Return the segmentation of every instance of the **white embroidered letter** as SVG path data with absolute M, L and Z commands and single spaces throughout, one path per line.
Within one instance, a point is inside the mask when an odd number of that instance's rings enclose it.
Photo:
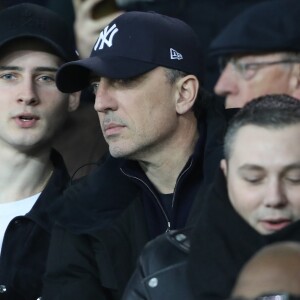
M 118 32 L 118 28 L 116 27 L 116 23 L 109 28 L 108 26 L 104 28 L 100 34 L 98 39 L 95 44 L 94 48 L 95 52 L 97 49 L 99 50 L 103 49 L 105 43 L 109 48 L 110 46 L 111 48 L 114 35 Z

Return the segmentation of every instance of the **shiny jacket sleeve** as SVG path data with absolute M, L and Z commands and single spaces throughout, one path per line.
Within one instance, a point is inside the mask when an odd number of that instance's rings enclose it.
M 186 266 L 189 248 L 187 235 L 182 230 L 165 233 L 146 245 L 139 259 L 137 267 L 127 286 L 122 298 L 122 300 L 155 300 L 159 299 L 170 300 L 188 300 L 192 299 L 191 292 L 187 281 L 186 270 Z

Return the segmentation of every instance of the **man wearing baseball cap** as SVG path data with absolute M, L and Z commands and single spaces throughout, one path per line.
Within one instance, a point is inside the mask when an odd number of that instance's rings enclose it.
M 52 226 L 56 217 L 56 212 L 60 210 L 61 202 L 55 199 L 62 193 L 69 181 L 69 177 L 62 158 L 60 154 L 52 148 L 52 142 L 55 135 L 60 130 L 69 111 L 73 111 L 77 108 L 79 101 L 78 93 L 70 94 L 63 93 L 58 90 L 55 83 L 56 72 L 63 63 L 77 59 L 72 31 L 68 27 L 64 20 L 51 11 L 38 5 L 23 3 L 0 11 L 0 96 L 1 100 L 0 127 L 0 184 L 1 188 L 0 203 L 0 299 L 36 300 L 41 296 L 42 282 Z
M 300 12 L 300 2 L 296 0 L 273 0 L 253 6 L 234 19 L 214 41 L 211 46 L 211 54 L 220 57 L 222 73 L 215 87 L 216 93 L 226 97 L 226 113 L 229 118 L 241 108 L 249 114 L 248 118 L 254 118 L 270 131 L 274 110 L 280 117 L 285 106 L 291 101 L 291 115 L 297 114 L 298 105 L 296 99 L 300 99 L 299 88 L 299 61 L 300 34 L 298 17 Z M 216 205 L 218 198 L 222 198 L 219 204 L 224 205 L 227 192 L 219 179 L 223 176 L 220 169 L 204 202 L 198 223 L 195 227 L 168 233 L 149 243 L 139 260 L 135 275 L 125 294 L 124 299 L 178 299 L 227 299 L 239 266 L 244 262 L 257 250 L 256 246 L 264 241 L 259 234 L 256 242 L 251 239 L 251 233 L 243 230 L 240 221 L 236 222 L 232 215 L 240 216 L 230 207 L 234 214 L 226 216 L 227 210 Z M 250 135 L 246 136 L 241 148 L 246 159 L 253 159 L 253 154 L 245 145 L 245 141 L 258 145 L 258 135 L 253 134 L 252 142 Z M 260 96 L 267 105 L 260 111 L 265 112 L 265 122 L 256 109 L 252 110 L 247 107 L 260 108 L 253 100 L 255 96 Z M 273 205 L 264 200 L 265 205 L 279 210 L 288 207 L 283 203 Z M 236 182 L 236 191 L 242 191 L 241 181 L 228 182 L 232 188 Z M 237 176 L 246 181 L 246 173 L 240 168 Z M 223 149 L 223 136 L 218 133 L 214 140 L 219 141 Z M 286 198 L 272 195 L 271 199 L 281 200 Z M 285 181 L 282 171 L 278 182 Z M 247 191 L 244 196 L 253 194 L 254 189 Z M 267 149 L 270 143 L 266 143 L 261 149 Z M 247 197 L 241 197 L 240 201 L 245 203 Z M 233 144 L 228 138 L 227 148 Z M 232 166 L 226 172 L 234 173 Z M 258 185 L 262 182 L 252 181 L 253 185 Z M 175 286 L 170 292 L 165 288 Z M 261 169 L 256 162 L 255 170 Z M 279 239 L 283 240 L 284 235 L 278 235 Z M 265 96 L 269 93 L 276 93 L 272 96 Z M 288 239 L 292 238 L 287 229 Z M 270 157 L 279 155 L 278 151 Z M 285 93 L 293 97 L 278 94 Z M 300 231 L 291 229 L 296 234 Z M 266 151 L 266 155 L 270 155 L 270 151 Z M 262 159 L 263 164 L 267 159 Z M 273 236 L 269 241 L 274 241 Z M 241 159 L 235 161 L 241 163 Z
M 226 98 L 226 108 L 239 108 L 252 99 L 256 97 L 271 93 L 285 93 L 296 98 L 300 99 L 299 67 L 300 61 L 300 30 L 298 25 L 300 9 L 300 2 L 296 0 L 288 0 L 286 1 L 277 0 L 273 1 L 267 1 L 253 6 L 242 13 L 233 20 L 213 41 L 210 47 L 210 54 L 219 57 L 220 62 L 221 74 L 216 84 L 214 89 L 217 94 Z
M 193 206 L 203 178 L 203 158 L 204 132 L 199 81 L 201 65 L 201 55 L 198 40 L 192 29 L 180 20 L 151 12 L 127 12 L 116 18 L 100 33 L 89 58 L 64 64 L 58 71 L 56 80 L 58 88 L 63 92 L 70 93 L 91 86 L 95 94 L 95 108 L 98 114 L 103 135 L 108 144 L 110 153 L 113 157 L 125 159 L 120 171 L 138 187 L 138 194 L 109 228 L 97 231 L 92 227 L 80 232 L 67 228 L 55 227 L 49 253 L 43 299 L 120 299 L 125 286 L 135 266 L 136 259 L 146 242 L 169 229 L 182 228 L 191 222 L 195 213 Z M 119 189 L 119 182 L 115 181 L 115 190 Z

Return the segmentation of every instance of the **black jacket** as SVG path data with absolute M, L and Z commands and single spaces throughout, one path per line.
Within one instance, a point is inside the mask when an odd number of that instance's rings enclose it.
M 232 289 L 237 276 L 242 267 L 250 258 L 256 252 L 266 245 L 286 240 L 300 241 L 300 220 L 277 232 L 269 235 L 261 235 L 246 223 L 233 208 L 227 196 L 227 190 L 224 176 L 220 170 L 205 200 L 198 223 L 194 228 L 165 234 L 148 243 L 139 260 L 138 266 L 127 287 L 122 300 L 170 299 L 175 300 L 221 300 L 228 298 Z
M 127 300 L 138 300 L 145 299 L 158 300 L 156 299 L 171 300 L 189 300 L 193 299 L 186 272 L 187 270 L 187 259 L 190 248 L 190 236 L 192 231 L 191 227 L 186 229 L 174 230 L 161 235 L 154 240 L 150 242 L 145 246 L 139 259 L 137 267 L 129 282 L 122 299 Z
M 188 165 L 192 163 L 192 168 L 186 167 L 191 171 L 182 175 L 183 184 L 177 186 L 175 195 L 176 209 L 170 219 L 170 228 L 168 229 L 168 221 L 160 209 L 152 192 L 151 183 L 147 188 L 148 182 L 146 178 L 143 184 L 139 173 L 138 178 L 134 178 L 137 170 L 132 170 L 132 166 L 124 166 L 122 160 L 117 160 L 110 157 L 82 182 L 67 190 L 65 194 L 65 215 L 53 233 L 49 253 L 43 295 L 43 300 L 76 299 L 120 299 L 126 284 L 135 268 L 137 259 L 144 245 L 158 234 L 170 229 L 180 228 L 195 223 L 201 210 L 203 196 L 206 190 L 206 186 L 211 182 L 222 156 L 222 138 L 226 121 L 223 116 L 223 104 L 215 101 L 208 96 L 202 99 L 205 109 L 205 116 L 199 116 L 199 120 L 206 120 L 202 135 L 203 140 L 198 144 L 201 150 L 197 150 L 194 157 L 189 160 Z M 120 167 L 129 176 L 124 176 L 120 171 Z M 211 137 L 210 142 L 206 143 L 208 133 Z
M 0 260 L 0 300 L 35 300 L 41 296 L 42 286 L 42 278 L 45 270 L 46 260 L 50 238 L 50 233 L 57 214 L 60 210 L 62 205 L 61 201 L 57 198 L 62 192 L 69 181 L 69 176 L 65 167 L 61 156 L 54 149 L 51 154 L 51 160 L 53 164 L 54 170 L 50 180 L 31 210 L 24 216 L 15 217 L 9 224 L 5 233 Z
M 121 193 L 124 182 L 113 180 L 114 189 L 109 191 L 101 191 L 106 195 L 106 199 L 99 198 L 98 211 L 91 216 L 99 215 L 99 220 L 81 230 L 75 226 L 56 226 L 52 239 L 49 254 L 43 294 L 43 300 L 70 299 L 74 300 L 115 299 L 120 299 L 127 282 L 135 268 L 137 259 L 144 245 L 155 236 L 169 229 L 168 220 L 164 217 L 164 213 L 158 205 L 153 188 L 144 179 L 136 176 L 140 171 L 126 163 L 127 167 L 122 167 L 123 176 L 126 180 L 130 179 L 132 185 L 139 187 L 131 196 L 129 205 L 113 223 L 113 225 L 106 228 L 99 229 L 101 224 L 102 207 L 101 199 L 105 202 L 117 194 L 121 198 L 125 196 Z M 173 220 L 175 225 L 178 219 L 185 218 L 184 225 L 193 221 L 194 200 L 200 188 L 202 172 L 203 152 L 197 150 L 197 154 L 193 155 L 188 162 L 178 181 L 175 193 L 175 208 L 181 211 Z M 156 231 L 149 230 L 151 219 L 161 224 Z M 102 181 L 98 180 L 103 189 L 105 189 Z M 180 216 L 185 209 L 185 217 Z M 200 140 L 200 146 L 204 144 Z M 86 209 L 82 208 L 79 213 Z M 107 174 L 106 178 L 111 177 Z
M 188 266 L 188 278 L 195 299 L 204 300 L 215 300 L 225 299 L 229 296 L 239 272 L 247 260 L 264 246 L 281 241 L 300 241 L 300 220 L 275 233 L 266 235 L 260 234 L 246 222 L 235 210 L 228 199 L 227 192 L 226 182 L 223 174 L 220 170 L 214 184 L 204 205 L 191 239 L 191 247 Z

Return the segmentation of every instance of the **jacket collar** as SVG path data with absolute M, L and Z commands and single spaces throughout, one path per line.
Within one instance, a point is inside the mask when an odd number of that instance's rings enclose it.
M 54 168 L 53 172 L 45 188 L 34 205 L 30 212 L 25 216 L 32 220 L 40 226 L 46 231 L 50 232 L 54 222 L 58 215 L 62 207 L 63 202 L 61 197 L 59 197 L 69 182 L 69 175 L 65 165 L 62 157 L 56 150 L 52 149 L 50 156 L 50 158 Z

